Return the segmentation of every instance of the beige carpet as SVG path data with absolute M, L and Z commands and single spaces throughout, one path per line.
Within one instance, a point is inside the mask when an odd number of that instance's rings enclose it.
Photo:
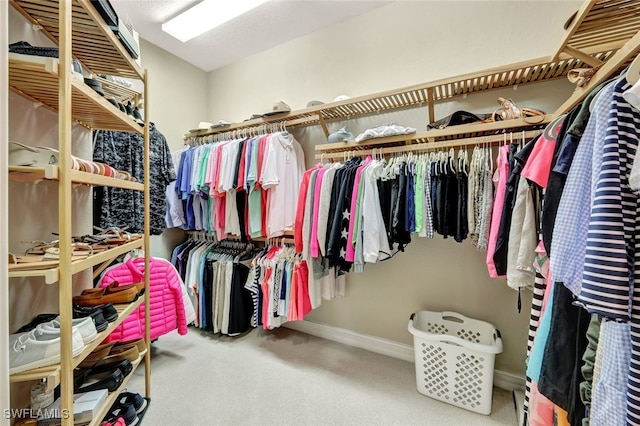
M 285 329 L 271 331 L 255 330 L 239 338 L 217 337 L 190 328 L 188 336 L 180 336 L 175 333 L 162 337 L 152 345 L 151 403 L 142 424 L 149 426 L 173 425 L 406 425 L 518 425 L 511 392 L 494 388 L 492 415 L 485 416 L 464 410 L 426 397 L 416 391 L 414 364 Z M 129 390 L 144 393 L 144 370 L 142 365 L 129 382 Z

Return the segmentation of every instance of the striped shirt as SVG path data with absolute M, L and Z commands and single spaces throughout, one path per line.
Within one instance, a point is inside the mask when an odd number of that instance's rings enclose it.
M 587 240 L 592 192 L 592 178 L 593 170 L 599 170 L 607 117 L 609 113 L 613 91 L 613 83 L 601 90 L 582 138 L 577 148 L 566 182 L 558 208 L 551 246 L 550 268 L 553 273 L 555 281 L 561 282 L 576 296 L 580 293 Z

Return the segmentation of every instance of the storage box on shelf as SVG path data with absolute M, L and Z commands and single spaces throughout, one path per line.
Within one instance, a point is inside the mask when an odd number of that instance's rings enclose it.
M 148 125 L 142 127 L 78 78 L 72 75 L 71 65 L 72 57 L 80 61 L 85 72 L 142 80 L 145 96 L 103 80 L 105 93 L 120 102 L 129 101 L 138 106 L 142 98 L 147 105 L 147 74 L 136 63 L 88 0 L 10 0 L 10 4 L 59 46 L 59 59 L 11 55 L 9 62 L 9 89 L 58 114 L 58 149 L 61 158 L 57 166 L 37 168 L 11 167 L 10 176 L 16 181 L 30 181 L 50 178 L 58 183 L 58 232 L 60 243 L 60 256 L 57 266 L 44 269 L 26 268 L 9 272 L 9 277 L 44 277 L 46 283 L 59 282 L 59 303 L 61 338 L 61 361 L 56 366 L 31 371 L 11 376 L 11 382 L 50 378 L 50 385 L 59 383 L 61 387 L 61 409 L 71 411 L 73 404 L 73 368 L 116 327 L 115 322 L 77 357 L 72 357 L 71 344 L 72 290 L 71 281 L 74 274 L 110 260 L 133 249 L 144 247 L 146 271 L 149 267 L 149 133 Z M 73 202 L 71 187 L 73 183 L 116 187 L 144 191 L 145 207 L 144 227 L 146 231 L 143 238 L 90 256 L 81 260 L 72 260 L 72 233 L 71 206 Z M 71 125 L 73 121 L 93 130 L 111 130 L 144 133 L 145 173 L 143 182 L 139 183 L 106 177 L 72 169 L 71 158 Z M 143 303 L 147 314 L 149 309 L 149 275 L 145 274 L 145 296 L 132 304 L 121 307 L 118 322 Z M 98 425 L 118 393 L 114 393 L 104 404 L 94 422 Z M 144 355 L 145 363 L 146 395 L 150 390 L 150 360 L 148 351 Z M 74 424 L 73 417 L 61 419 L 64 426 Z M 146 347 L 149 343 L 148 319 L 147 315 Z M 146 123 L 148 121 L 148 108 L 144 107 Z

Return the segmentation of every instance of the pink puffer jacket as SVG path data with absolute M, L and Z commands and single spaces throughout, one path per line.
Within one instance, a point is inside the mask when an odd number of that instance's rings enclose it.
M 180 277 L 170 263 L 162 259 L 150 259 L 150 339 L 153 340 L 177 328 L 180 335 L 187 335 L 187 328 Z M 144 282 L 144 258 L 136 258 L 107 270 L 101 281 L 99 287 L 105 287 L 117 280 L 121 285 Z M 106 341 L 126 341 L 144 337 L 145 325 L 144 302 L 138 309 L 130 314 L 108 337 Z

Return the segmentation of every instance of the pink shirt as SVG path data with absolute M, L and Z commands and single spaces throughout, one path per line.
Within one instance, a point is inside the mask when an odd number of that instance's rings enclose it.
M 501 277 L 497 273 L 493 258 L 495 252 L 498 235 L 499 227 L 505 199 L 507 182 L 509 171 L 508 163 L 509 145 L 500 147 L 497 162 L 497 167 L 496 174 L 498 175 L 495 198 L 491 220 L 486 260 L 489 276 L 493 278 Z M 494 181 L 495 183 L 495 174 Z
M 318 258 L 320 255 L 319 251 L 318 234 L 318 219 L 320 207 L 320 197 L 321 187 L 324 175 L 328 169 L 324 168 L 319 170 L 317 174 L 314 189 L 314 202 L 312 216 L 311 226 L 310 253 L 313 258 Z
M 360 165 L 356 171 L 351 201 L 351 217 L 350 217 L 345 260 L 349 262 L 353 262 L 355 258 L 355 252 L 354 245 L 350 242 L 354 241 L 353 237 L 354 227 L 357 220 L 355 216 L 356 212 L 357 197 L 358 193 L 359 185 L 364 168 L 368 166 L 371 161 L 371 157 L 367 157 L 365 161 Z
M 536 143 L 521 173 L 522 176 L 534 182 L 543 188 L 547 187 L 552 161 L 555 149 L 557 136 L 565 120 L 558 120 L 554 128 L 547 130 L 542 134 Z

